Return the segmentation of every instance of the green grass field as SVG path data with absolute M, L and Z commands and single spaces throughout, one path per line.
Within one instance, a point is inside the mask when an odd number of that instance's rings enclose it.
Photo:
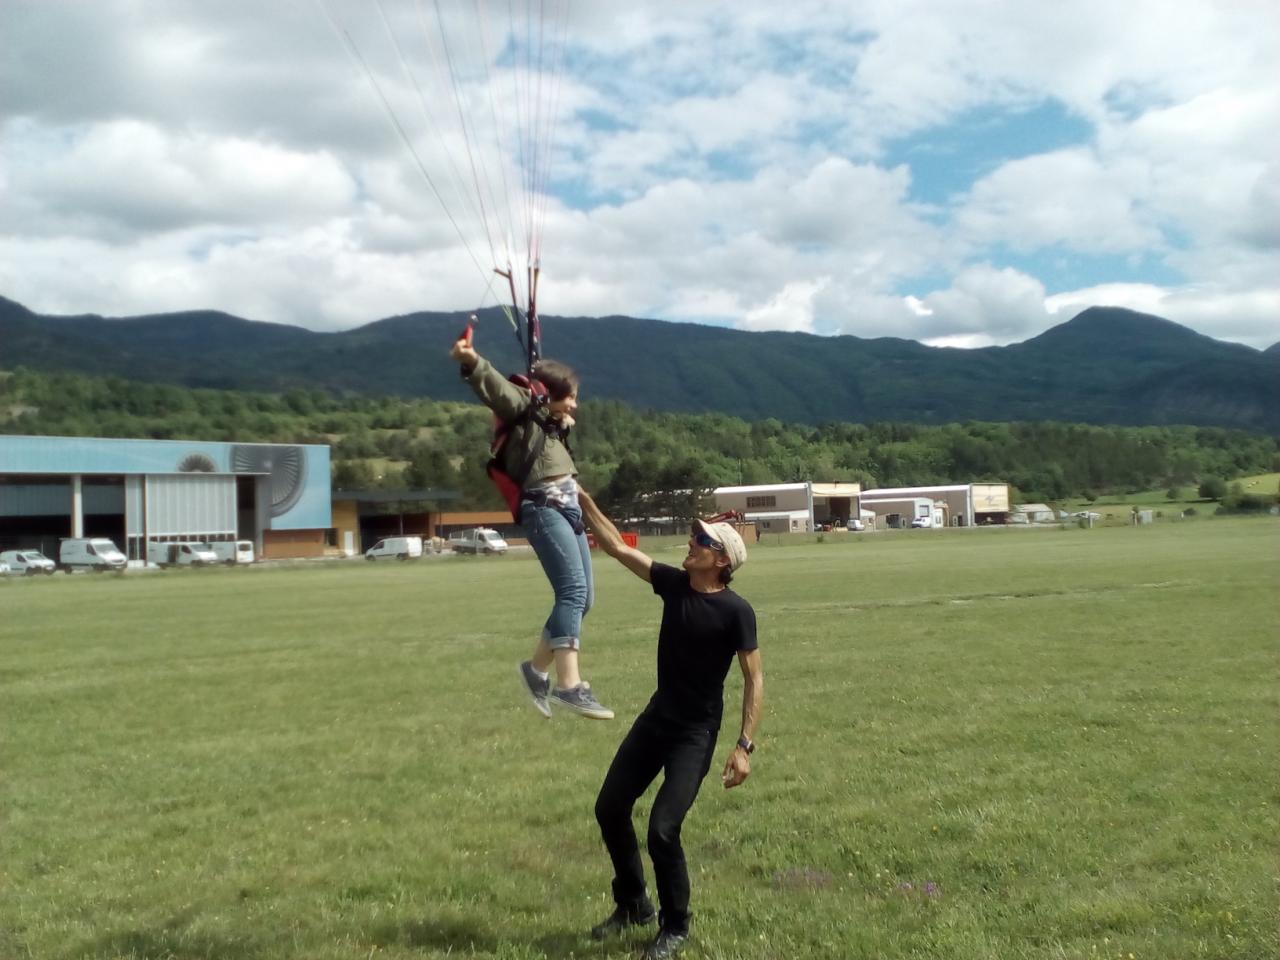
M 1069 512 L 1087 510 L 1100 513 L 1115 524 L 1124 525 L 1133 508 L 1163 512 L 1166 518 L 1176 517 L 1184 510 L 1192 508 L 1201 516 L 1212 515 L 1218 506 L 1217 502 L 1200 498 L 1197 484 L 1177 486 L 1178 496 L 1171 501 L 1168 488 L 1128 493 L 1104 494 L 1092 502 L 1077 497 L 1064 502 L 1063 508 Z M 1248 476 L 1229 480 L 1228 485 L 1240 484 L 1243 492 L 1256 495 L 1275 494 L 1280 486 L 1280 472 Z
M 1280 473 L 1269 473 L 1244 477 L 1232 482 L 1239 482 L 1246 493 L 1262 494 L 1267 493 L 1276 493 L 1280 487 Z
M 583 931 L 608 913 L 609 867 L 591 814 L 596 790 L 619 739 L 652 690 L 658 602 L 638 579 L 599 557 L 597 607 L 588 619 L 583 671 L 620 719 L 602 724 L 560 714 L 546 723 L 521 699 L 514 675 L 544 616 L 550 593 L 530 556 L 71 577 L 0 583 L 0 958 L 308 959 L 634 957 L 641 936 L 598 946 Z M 1276 839 L 1280 832 L 1276 559 L 1280 525 L 1264 517 L 1113 530 L 960 530 L 758 546 L 736 584 L 758 609 L 767 680 L 765 717 L 750 782 L 727 792 L 711 774 L 684 830 L 694 886 L 694 958 L 803 958 L 1097 958 L 1273 960 L 1280 952 Z M 735 735 L 741 677 L 733 670 L 717 769 Z M 660 559 L 678 562 L 674 541 L 641 541 Z

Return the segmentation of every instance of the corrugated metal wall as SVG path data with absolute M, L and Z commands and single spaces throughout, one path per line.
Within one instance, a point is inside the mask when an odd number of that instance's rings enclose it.
M 190 474 L 147 477 L 145 494 L 147 515 L 146 532 L 148 537 L 181 536 L 202 537 L 236 535 L 236 477 L 227 475 Z M 141 534 L 142 530 L 130 530 L 131 535 Z

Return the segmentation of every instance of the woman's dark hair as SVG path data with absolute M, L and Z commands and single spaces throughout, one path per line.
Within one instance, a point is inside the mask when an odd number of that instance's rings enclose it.
M 562 400 L 573 394 L 578 387 L 580 382 L 577 373 L 568 365 L 555 360 L 546 359 L 538 361 L 533 370 L 532 376 L 546 386 L 551 399 L 555 401 Z
M 719 574 L 719 582 L 724 586 L 728 586 L 732 579 L 732 572 L 729 566 L 720 567 Z

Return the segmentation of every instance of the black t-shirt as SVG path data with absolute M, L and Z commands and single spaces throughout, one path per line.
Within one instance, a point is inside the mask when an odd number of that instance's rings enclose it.
M 719 729 L 723 712 L 723 686 L 729 669 L 737 652 L 754 650 L 758 646 L 754 611 L 747 601 L 728 588 L 714 593 L 701 593 L 692 589 L 687 571 L 656 562 L 651 565 L 650 577 L 654 592 L 663 599 L 664 607 L 658 643 L 658 687 L 645 712 L 678 723 L 714 730 Z

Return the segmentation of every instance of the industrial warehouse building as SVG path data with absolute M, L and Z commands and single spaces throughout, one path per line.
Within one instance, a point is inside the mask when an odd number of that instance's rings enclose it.
M 340 491 L 333 494 L 334 541 L 339 555 L 350 556 L 364 552 L 382 538 L 395 536 L 446 537 L 453 528 L 447 525 L 453 514 L 443 513 L 442 504 L 456 502 L 461 496 L 455 491 L 434 489 L 407 490 L 374 490 Z M 505 513 L 496 515 L 510 521 L 510 515 Z
M 846 525 L 851 517 L 864 519 L 877 527 L 909 527 L 913 519 L 925 511 L 940 526 L 968 526 L 1007 523 L 1010 509 L 1008 485 L 987 483 L 861 490 L 858 483 L 793 483 L 722 487 L 714 491 L 716 510 L 740 512 L 763 533 L 813 531 L 837 520 Z
M 876 514 L 877 525 L 890 527 L 907 526 L 927 507 L 936 526 L 968 526 L 1006 523 L 1010 509 L 1007 484 L 959 484 L 951 485 L 892 488 L 882 488 L 865 491 L 862 497 L 862 508 Z
M 800 482 L 796 483 L 720 487 L 713 491 L 717 511 L 736 511 L 763 533 L 803 532 L 817 529 L 820 525 L 839 519 L 845 524 L 851 516 L 858 517 L 858 500 L 862 489 L 858 483 L 822 483 Z
M 145 559 L 147 541 L 204 540 L 251 540 L 262 558 L 323 556 L 332 537 L 329 446 L 66 437 L 0 436 L 0 549 L 35 549 L 57 558 L 59 539 L 70 537 L 100 537 L 112 540 L 132 562 Z

